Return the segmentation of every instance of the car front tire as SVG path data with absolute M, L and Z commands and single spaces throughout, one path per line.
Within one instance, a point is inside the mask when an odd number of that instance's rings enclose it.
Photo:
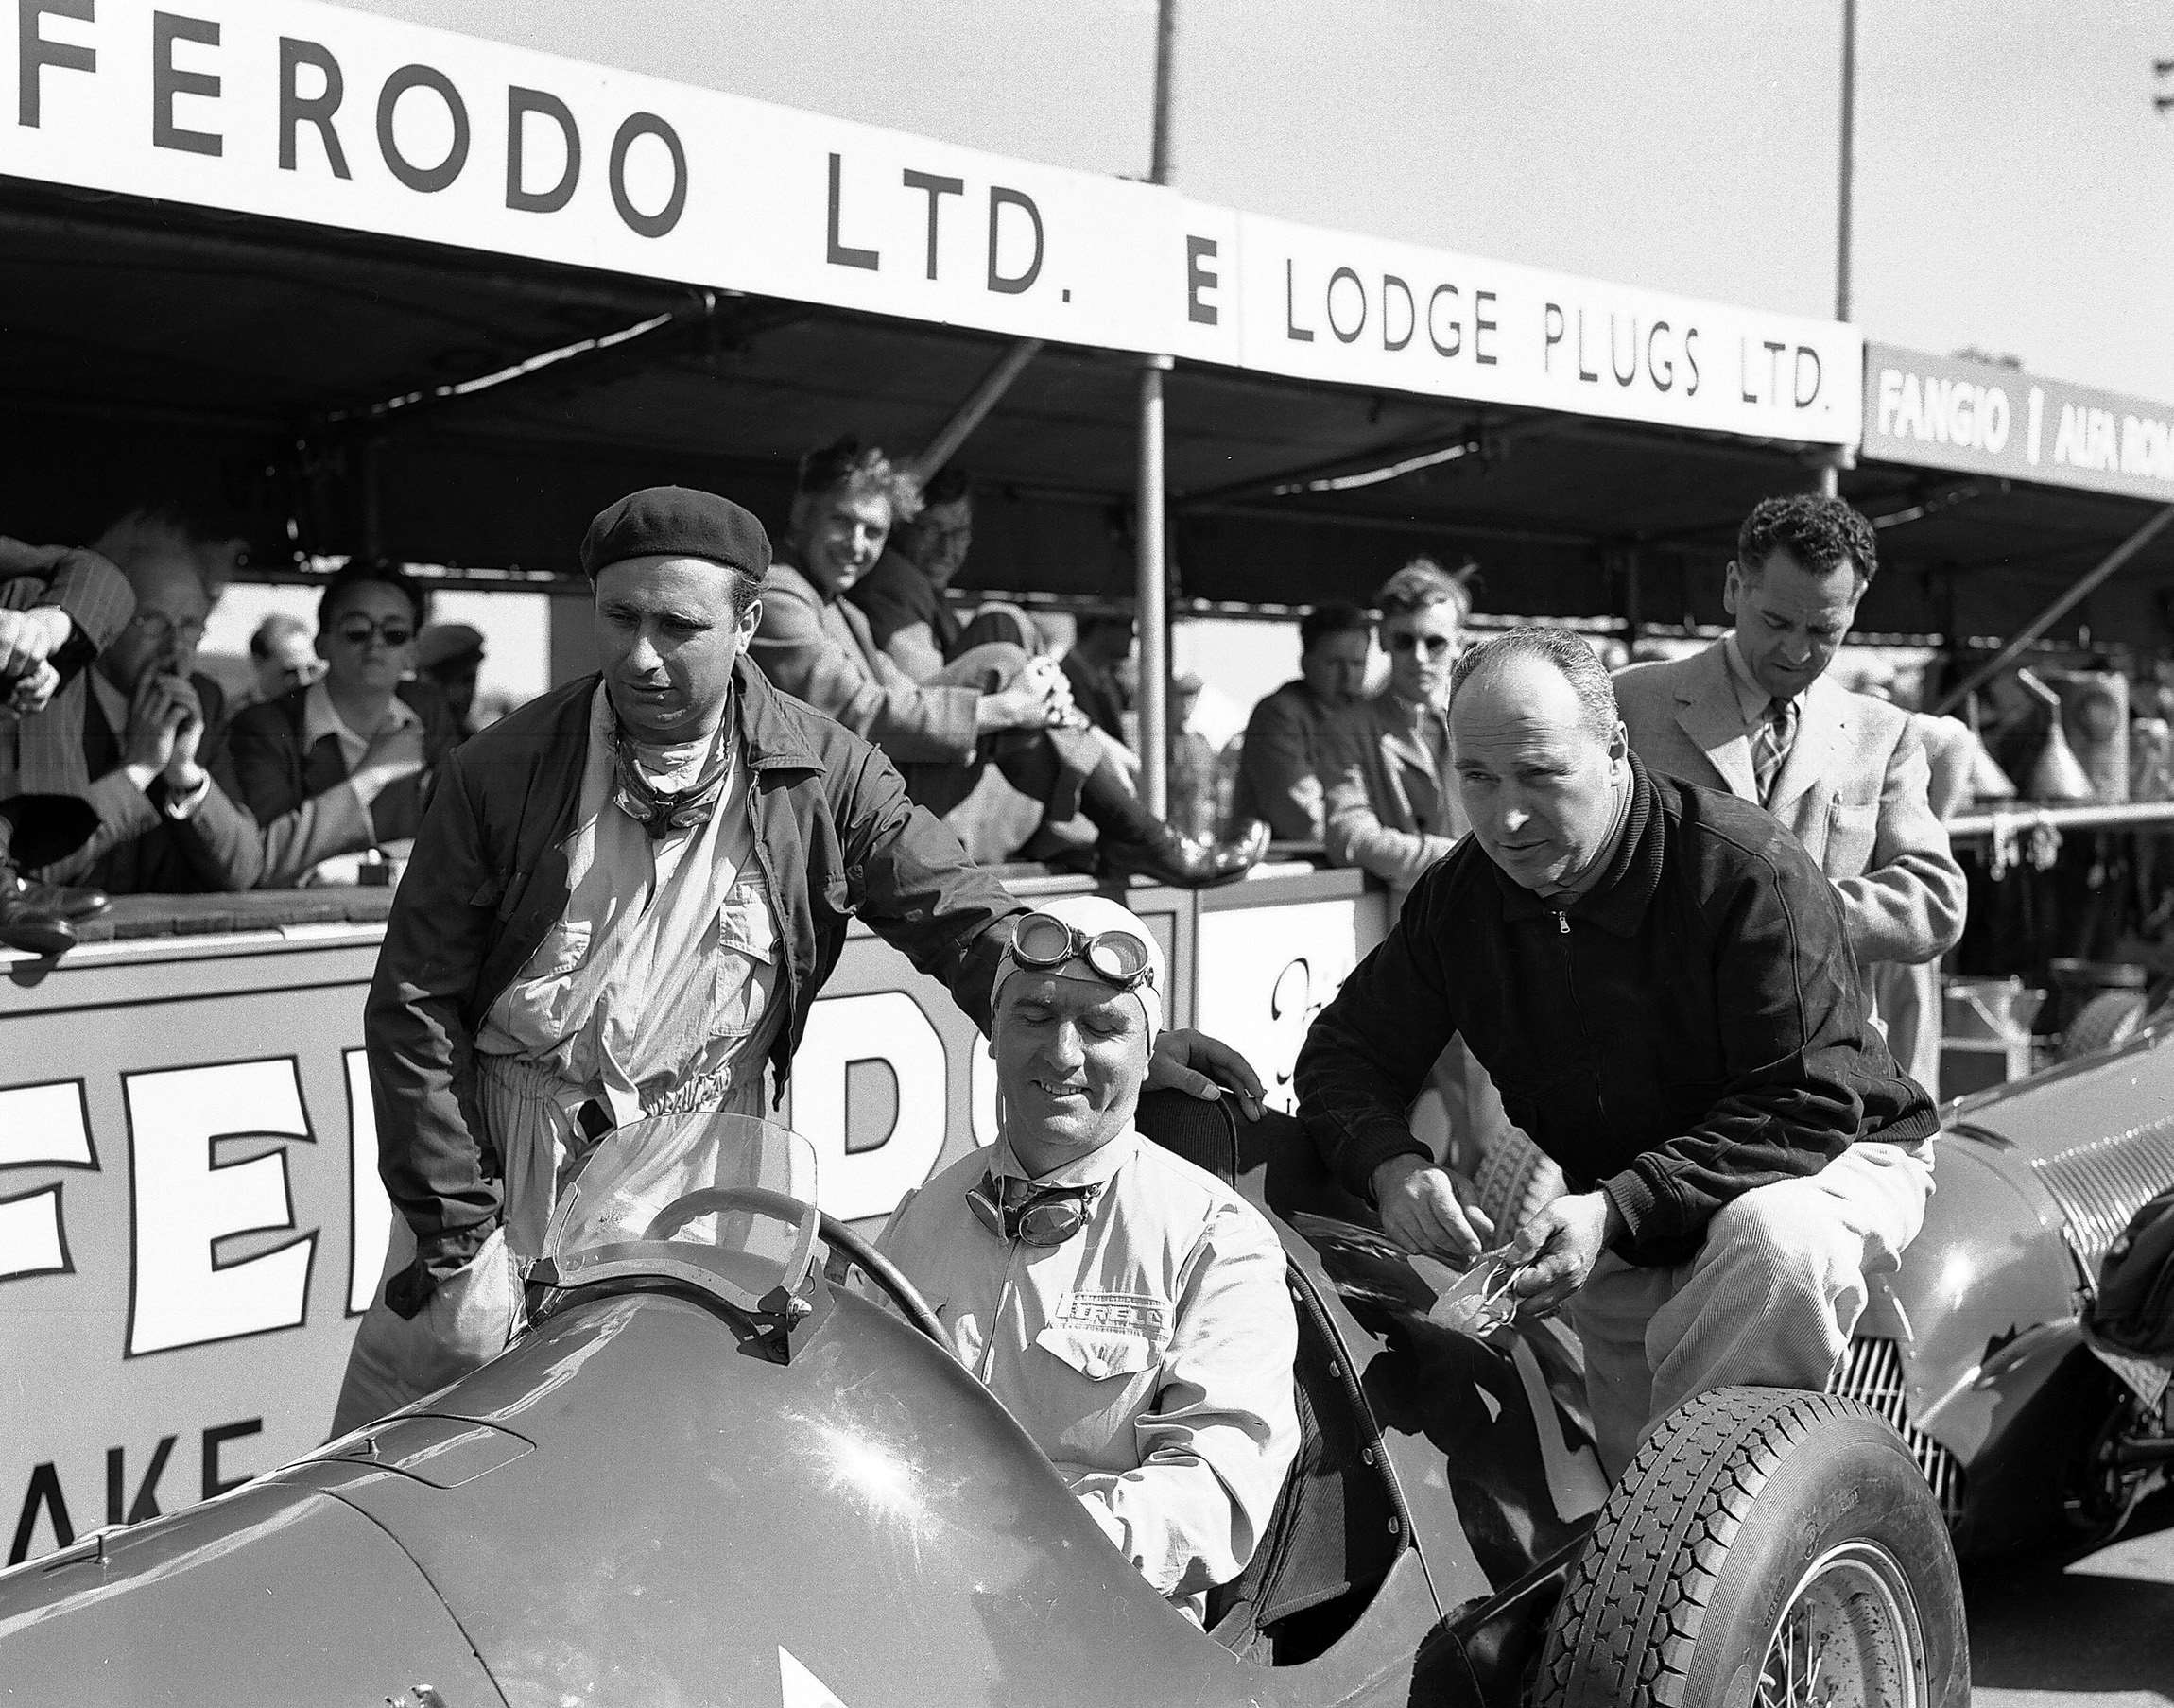
M 1741 1388 L 1714 1390 L 1677 1409 L 1655 1430 L 1605 1506 L 1559 1604 L 1541 1657 L 1533 1697 L 1537 1708 L 1795 1708 L 1799 1704 L 1863 1704 L 1865 1708 L 1969 1708 L 1969 1659 L 1960 1584 L 1941 1513 L 1902 1441 L 1885 1422 L 1855 1401 L 1792 1390 Z

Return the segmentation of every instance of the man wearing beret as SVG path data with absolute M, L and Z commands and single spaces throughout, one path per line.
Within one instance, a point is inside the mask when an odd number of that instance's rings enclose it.
M 518 1314 L 517 1259 L 536 1254 L 558 1191 L 607 1131 L 623 1123 L 686 1108 L 761 1114 L 770 1076 L 781 1092 L 811 1007 L 856 914 L 924 972 L 944 980 L 966 1013 L 986 1028 L 992 977 L 1020 907 L 906 791 L 893 767 L 858 736 L 773 689 L 744 654 L 759 620 L 770 543 L 748 510 L 706 492 L 652 487 L 603 510 L 582 543 L 602 670 L 541 697 L 454 750 L 441 772 L 389 918 L 365 1019 L 382 1174 L 396 1213 L 384 1288 L 360 1326 L 334 1423 L 348 1430 L 455 1378 L 502 1348 Z M 1165 1080 L 1214 1095 L 1185 1064 L 1198 1042 L 1182 1037 L 1159 1062 Z M 1232 1053 L 1209 1044 L 1199 1055 L 1257 1099 L 1258 1088 Z

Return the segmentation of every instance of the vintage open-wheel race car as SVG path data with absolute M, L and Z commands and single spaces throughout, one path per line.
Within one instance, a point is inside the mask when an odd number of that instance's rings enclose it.
M 1613 1492 L 1591 1452 L 1575 1338 L 1551 1320 L 1469 1331 L 1437 1319 L 1438 1283 L 1339 1204 L 1294 1122 L 1277 1115 L 1240 1130 L 1218 1105 L 1151 1095 L 1140 1125 L 1275 1211 L 1300 1323 L 1301 1454 L 1246 1573 L 1214 1593 L 1204 1631 L 1147 1589 L 1020 1428 L 949 1354 L 926 1306 L 854 1230 L 820 1216 L 805 1142 L 741 1117 L 661 1116 L 609 1138 L 557 1213 L 526 1331 L 492 1364 L 423 1401 L 199 1508 L 95 1537 L 0 1577 L 0 1700 L 37 1703 L 535 1705 L 1067 1703 L 1834 1704 L 1964 1708 L 1970 1686 L 1960 1589 L 1941 1510 L 1902 1438 L 1864 1406 L 1839 1397 L 1752 1389 L 1717 1391 L 1668 1418 Z
M 2174 1399 L 2165 1365 L 2106 1354 L 2093 1346 L 2083 1325 L 2109 1252 L 2141 1205 L 2174 1185 L 2174 1015 L 2096 1053 L 2082 1053 L 2020 1081 L 1966 1096 L 1946 1108 L 1926 1222 L 1894 1275 L 1872 1279 L 1867 1308 L 1835 1389 L 1868 1404 L 1900 1429 L 1938 1497 L 1965 1560 L 2021 1550 L 2083 1551 L 2111 1538 L 2174 1466 Z

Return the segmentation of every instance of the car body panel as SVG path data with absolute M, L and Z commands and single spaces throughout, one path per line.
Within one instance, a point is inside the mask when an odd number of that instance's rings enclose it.
M 372 1704 L 419 1702 L 416 1686 L 428 1686 L 447 1708 L 486 1708 L 502 1700 L 457 1621 L 399 1546 L 366 1517 L 322 1493 L 261 1481 L 168 1519 L 104 1534 L 0 1578 L 0 1701 L 46 1708 L 156 1708 L 157 1704 L 278 1703 L 290 1708 L 364 1708 Z
M 463 1620 L 509 1704 L 553 1708 L 569 1698 L 665 1703 L 779 1701 L 780 1649 L 850 1708 L 928 1702 L 1297 1704 L 1408 1700 L 1420 1640 L 1439 1617 L 1417 1556 L 1407 1551 L 1350 1638 L 1309 1665 L 1270 1669 L 1241 1663 L 1172 1610 L 1108 1544 L 1021 1429 L 964 1371 L 891 1316 L 841 1293 L 784 1364 L 733 1352 L 733 1329 L 708 1305 L 666 1291 L 605 1296 L 557 1313 L 505 1356 L 430 1403 L 538 1445 L 447 1490 L 346 1450 L 280 1475 L 348 1502 L 397 1539 Z
M 2137 1205 L 2174 1181 L 2174 1025 L 2150 1027 L 2122 1045 L 1949 1105 L 1924 1224 L 1893 1275 L 1872 1278 L 1856 1350 L 1884 1339 L 1895 1348 L 1903 1390 L 1886 1409 L 1944 1495 L 1958 1553 L 1978 1556 L 2081 1539 L 2069 1514 L 2087 1441 L 2106 1424 L 2113 1389 L 2106 1370 L 2086 1346 L 2079 1321 L 2107 1247 Z

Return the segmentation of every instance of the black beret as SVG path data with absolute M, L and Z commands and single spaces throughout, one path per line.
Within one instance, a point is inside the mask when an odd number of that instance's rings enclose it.
M 644 489 L 614 503 L 594 518 L 580 547 L 580 564 L 592 582 L 603 568 L 619 561 L 645 556 L 679 556 L 702 558 L 732 567 L 760 584 L 771 562 L 771 545 L 762 524 L 746 509 L 721 496 L 694 489 L 665 486 Z

